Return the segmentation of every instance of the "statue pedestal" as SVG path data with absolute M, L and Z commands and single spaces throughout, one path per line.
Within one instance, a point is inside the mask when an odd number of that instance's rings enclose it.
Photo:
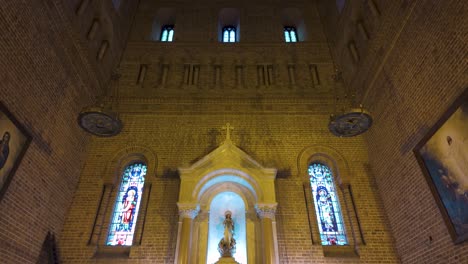
M 238 261 L 237 263 L 233 257 L 222 257 L 214 264 L 239 264 Z

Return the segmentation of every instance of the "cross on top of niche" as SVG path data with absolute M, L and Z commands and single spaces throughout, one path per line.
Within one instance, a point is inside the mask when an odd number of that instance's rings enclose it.
M 224 130 L 226 130 L 226 141 L 230 141 L 230 130 L 232 130 L 235 128 L 231 126 L 230 127 L 230 123 L 227 123 L 226 125 L 221 128 Z

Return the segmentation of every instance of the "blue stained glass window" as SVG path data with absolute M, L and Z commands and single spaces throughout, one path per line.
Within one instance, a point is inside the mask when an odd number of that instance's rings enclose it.
M 228 26 L 223 28 L 223 42 L 236 42 L 236 28 L 232 26 Z
M 161 41 L 164 42 L 172 42 L 173 40 L 174 30 L 174 26 L 172 25 L 167 25 L 162 28 L 161 37 Z
M 291 42 L 290 36 L 289 32 L 285 30 L 284 33 L 286 43 L 287 42 Z
M 285 42 L 297 42 L 297 36 L 295 27 L 293 27 L 287 26 L 289 27 L 285 27 L 284 30 Z
M 137 219 L 139 208 L 141 201 L 144 183 L 144 178 L 147 171 L 147 165 L 140 163 L 136 163 L 126 167 L 123 173 L 122 180 L 118 191 L 117 198 L 113 212 L 107 240 L 107 245 L 112 246 L 120 245 L 125 246 L 131 246 L 132 244 L 135 228 L 135 224 Z
M 348 245 L 347 238 L 345 233 L 343 219 L 332 174 L 328 166 L 318 163 L 314 163 L 309 166 L 308 172 L 310 177 L 310 181 L 315 207 L 316 214 L 322 243 L 322 245 Z
M 174 30 L 172 29 L 169 30 L 168 41 L 171 42 L 172 42 L 173 38 Z

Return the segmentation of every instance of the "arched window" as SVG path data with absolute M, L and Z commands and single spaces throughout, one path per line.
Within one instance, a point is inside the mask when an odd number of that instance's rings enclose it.
M 172 25 L 164 25 L 161 31 L 161 38 L 160 40 L 164 42 L 172 42 L 173 40 L 174 30 L 174 26 Z
M 297 38 L 296 29 L 295 27 L 288 26 L 284 28 L 285 43 L 286 42 L 297 42 Z
M 236 42 L 236 28 L 233 26 L 227 26 L 223 28 L 223 42 Z
M 125 168 L 123 173 L 121 182 L 118 190 L 117 197 L 112 215 L 111 222 L 107 239 L 107 245 L 112 246 L 120 245 L 125 246 L 130 246 L 132 245 L 136 221 L 138 216 L 139 208 L 142 198 L 144 182 L 147 170 L 147 166 L 142 163 L 133 163 Z
M 320 163 L 313 163 L 309 165 L 308 171 L 312 192 L 312 196 L 314 201 L 316 214 L 322 245 L 347 245 L 348 243 L 344 228 L 343 219 L 334 182 L 332 173 L 329 167 Z

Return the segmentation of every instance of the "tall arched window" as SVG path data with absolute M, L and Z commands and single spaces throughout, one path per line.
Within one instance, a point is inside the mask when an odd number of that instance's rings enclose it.
M 227 26 L 223 28 L 223 42 L 236 42 L 236 28 L 233 26 Z
M 343 219 L 334 182 L 332 173 L 329 167 L 320 163 L 313 163 L 309 165 L 308 170 L 315 208 L 322 245 L 347 245 L 348 243 L 344 228 Z
M 139 208 L 142 198 L 144 182 L 147 170 L 147 166 L 142 163 L 133 163 L 125 168 L 123 173 L 114 208 L 106 244 L 110 246 L 122 245 L 123 246 L 131 246 L 132 244 L 135 228 L 136 221 L 138 216 Z

